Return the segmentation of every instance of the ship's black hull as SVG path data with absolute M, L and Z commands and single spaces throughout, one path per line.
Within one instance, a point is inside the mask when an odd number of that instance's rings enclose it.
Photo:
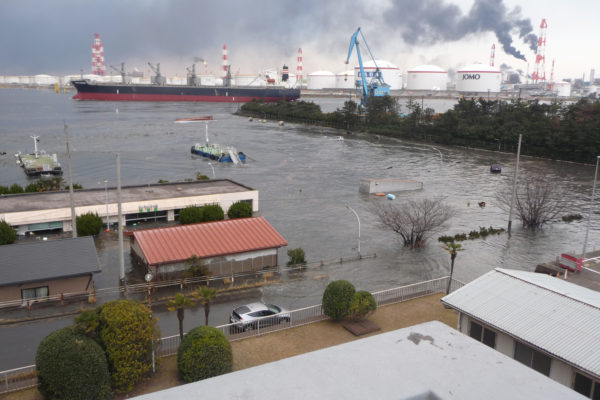
M 300 89 L 290 89 L 279 87 L 218 87 L 171 85 L 153 85 L 113 84 L 91 83 L 86 80 L 73 80 L 72 84 L 77 90 L 77 94 L 72 98 L 78 100 L 121 101 L 177 101 L 200 102 L 225 102 L 240 103 L 254 100 L 275 101 L 289 101 L 298 99 L 300 95 Z

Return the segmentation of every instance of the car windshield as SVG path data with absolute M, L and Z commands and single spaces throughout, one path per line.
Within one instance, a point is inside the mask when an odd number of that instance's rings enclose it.
M 274 313 L 279 313 L 281 312 L 281 308 L 277 306 L 272 304 L 268 304 L 267 306 L 271 312 L 272 311 Z

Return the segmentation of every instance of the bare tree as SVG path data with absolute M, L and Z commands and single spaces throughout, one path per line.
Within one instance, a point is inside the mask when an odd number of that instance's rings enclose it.
M 410 200 L 402 204 L 397 206 L 390 204 L 379 207 L 376 211 L 381 223 L 401 236 L 406 247 L 418 247 L 423 246 L 427 238 L 432 234 L 441 230 L 442 226 L 455 214 L 454 210 L 449 206 L 444 204 L 442 198 L 430 199 Z
M 521 221 L 524 227 L 531 228 L 537 228 L 557 217 L 564 209 L 566 204 L 563 200 L 564 196 L 560 187 L 556 182 L 541 176 L 537 176 L 526 179 L 517 185 L 514 207 L 516 214 Z M 512 192 L 512 188 L 507 188 L 497 193 L 496 197 L 499 202 L 500 207 L 508 211 L 511 202 Z

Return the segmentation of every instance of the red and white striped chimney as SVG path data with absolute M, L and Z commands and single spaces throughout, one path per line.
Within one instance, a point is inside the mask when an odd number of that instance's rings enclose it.
M 227 53 L 227 48 L 225 43 L 223 46 L 222 55 L 223 53 L 223 74 L 222 78 L 225 79 L 227 78 L 227 68 L 228 64 Z
M 303 80 L 303 75 L 302 64 L 303 60 L 302 53 L 302 49 L 300 48 L 298 49 L 297 64 L 296 81 L 296 85 L 301 85 Z
M 92 45 L 92 74 L 104 76 L 106 69 L 104 61 L 104 53 L 103 46 L 98 33 L 95 33 L 94 41 Z

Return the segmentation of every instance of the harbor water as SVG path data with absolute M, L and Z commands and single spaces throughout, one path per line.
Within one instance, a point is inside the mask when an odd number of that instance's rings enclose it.
M 507 212 L 499 208 L 496 192 L 510 190 L 516 156 L 511 154 L 417 143 L 297 124 L 279 124 L 275 121 L 264 122 L 233 115 L 240 105 L 216 103 L 87 102 L 71 100 L 73 93 L 56 94 L 48 90 L 0 89 L 0 152 L 6 152 L 0 159 L 0 185 L 27 184 L 30 180 L 16 163 L 13 154 L 34 148 L 30 136 L 38 135 L 40 148 L 57 155 L 65 171 L 67 166 L 64 123 L 68 124 L 74 181 L 86 188 L 104 188 L 104 179 L 112 187 L 116 186 L 115 153 L 120 152 L 122 185 L 157 183 L 160 179 L 172 182 L 194 179 L 197 172 L 212 177 L 230 179 L 259 190 L 259 215 L 264 216 L 290 244 L 280 251 L 280 263 L 287 263 L 286 249 L 303 248 L 309 261 L 332 260 L 357 254 L 359 240 L 358 219 L 346 206 L 356 211 L 360 221 L 360 249 L 362 254 L 376 254 L 376 258 L 332 264 L 285 279 L 279 284 L 262 288 L 261 298 L 294 309 L 319 303 L 325 287 L 330 280 L 347 279 L 359 289 L 374 291 L 449 275 L 449 256 L 437 240 L 438 235 L 463 233 L 489 226 L 507 228 Z M 455 263 L 455 278 L 467 282 L 497 267 L 532 271 L 538 263 L 552 260 L 562 252 L 573 251 L 581 252 L 587 219 L 566 223 L 558 219 L 535 232 L 524 228 L 514 219 L 512 237 L 504 234 L 463 242 L 464 251 L 459 253 Z M 457 212 L 454 218 L 422 248 L 412 250 L 404 248 L 397 234 L 380 225 L 374 209 L 386 203 L 397 204 L 415 198 L 441 198 Z M 595 166 L 522 157 L 519 172 L 521 179 L 542 175 L 550 179 L 562 190 L 569 205 L 565 213 L 588 215 Z M 208 129 L 210 142 L 234 146 L 249 157 L 245 164 L 216 163 L 190 154 L 190 146 L 205 139 L 205 123 L 175 124 L 175 119 L 211 115 Z M 423 182 L 423 190 L 395 194 L 395 200 L 359 193 L 359 185 L 362 178 L 408 179 Z M 114 287 L 118 281 L 118 244 L 97 242 L 103 272 L 95 278 L 98 287 Z M 587 247 L 589 251 L 596 249 L 600 239 L 598 216 L 594 213 Z M 322 105 L 326 112 L 342 106 L 345 99 L 303 98 Z M 226 323 L 227 306 L 216 315 L 214 324 Z M 502 164 L 502 174 L 490 174 L 490 163 Z M 433 106 L 441 111 L 451 107 L 451 99 Z M 174 315 L 164 315 L 164 321 L 174 320 Z M 171 334 L 172 328 L 163 329 L 163 334 Z

